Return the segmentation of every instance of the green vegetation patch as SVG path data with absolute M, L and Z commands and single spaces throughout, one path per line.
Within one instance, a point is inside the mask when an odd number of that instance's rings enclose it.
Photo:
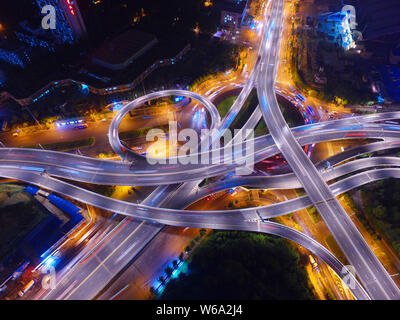
M 231 130 L 237 129 L 241 129 L 249 119 L 251 117 L 259 103 L 258 101 L 257 90 L 253 89 L 246 100 L 241 109 L 234 120 L 230 126 Z
M 3 193 L 12 192 L 16 192 L 23 191 L 25 187 L 21 185 L 7 184 L 0 184 L 0 194 Z M 4 206 L 4 202 L 1 201 L 1 198 L 0 200 L 0 207 Z
M 184 59 L 173 65 L 158 69 L 149 75 L 143 82 L 146 87 L 155 87 L 159 88 L 163 86 L 167 87 L 172 85 L 176 80 L 185 78 L 190 81 L 193 85 L 206 76 L 215 76 L 219 72 L 224 72 L 236 68 L 239 57 L 239 46 L 227 42 L 211 41 L 208 35 L 202 35 L 191 40 L 191 49 L 184 57 Z
M 146 136 L 147 132 L 146 132 L 142 130 L 132 130 L 134 131 L 121 132 L 119 135 L 120 139 L 122 140 L 126 140 L 137 139 L 137 138 Z
M 269 133 L 269 130 L 264 120 L 262 119 L 258 124 L 255 129 L 255 137 L 257 137 L 265 135 Z
M 298 109 L 289 103 L 282 100 L 279 104 L 282 113 L 289 127 L 292 128 L 298 126 L 304 125 L 305 123 L 304 119 L 303 118 Z
M 54 143 L 46 144 L 42 144 L 42 146 L 45 150 L 62 151 L 66 151 L 84 147 L 88 147 L 94 145 L 95 141 L 95 137 L 89 137 L 91 138 L 87 138 L 71 141 L 67 141 Z M 24 148 L 38 148 L 36 145 L 34 146 L 30 146 Z
M 336 241 L 332 235 L 329 235 L 325 240 L 328 246 L 331 251 L 342 263 L 346 264 L 347 262 L 347 260 L 339 246 Z
M 307 210 L 311 218 L 315 224 L 321 221 L 322 221 L 322 219 L 320 215 L 316 209 L 315 207 L 310 207 L 312 208 L 307 208 Z
M 94 185 L 93 187 L 93 191 L 107 197 L 111 197 L 114 192 L 115 192 L 116 188 L 115 186 L 109 185 Z
M 400 257 L 400 181 L 395 179 L 386 179 L 371 184 L 362 188 L 361 191 L 365 215 L 366 220 L 370 223 L 373 229 L 390 244 L 396 254 Z
M 214 231 L 194 251 L 188 266 L 189 270 L 188 274 L 182 274 L 176 279 L 171 280 L 167 285 L 160 299 L 201 299 L 214 300 L 221 299 L 234 300 L 238 299 L 275 300 L 313 300 L 313 294 L 308 285 L 308 279 L 305 270 L 299 267 L 299 257 L 295 250 L 282 239 L 256 233 L 233 231 Z
M 147 134 L 150 130 L 155 129 L 160 129 L 167 133 L 169 132 L 169 126 L 167 125 L 163 125 L 156 128 L 141 128 L 129 131 L 127 131 L 119 133 L 119 136 L 121 140 L 132 140 L 143 137 L 146 137 Z
M 7 256 L 12 253 L 17 244 L 38 224 L 49 214 L 43 209 L 37 202 L 33 200 L 29 194 L 23 191 L 14 190 L 16 191 L 8 191 L 0 192 L 0 260 L 3 260 Z
M 224 100 L 217 105 L 217 108 L 220 114 L 221 118 L 225 116 L 233 104 L 234 102 L 237 98 L 237 96 L 233 96 Z

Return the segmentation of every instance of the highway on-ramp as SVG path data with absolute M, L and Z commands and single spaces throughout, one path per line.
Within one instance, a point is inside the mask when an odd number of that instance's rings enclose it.
M 289 128 L 282 114 L 277 101 L 274 88 L 276 79 L 284 16 L 284 0 L 278 0 L 274 2 L 271 17 L 274 22 L 274 27 L 270 35 L 268 47 L 274 48 L 270 50 L 266 50 L 263 59 L 263 66 L 258 80 L 258 92 L 260 104 L 265 121 L 273 138 L 283 155 L 303 186 L 312 202 L 327 225 L 335 239 L 346 256 L 355 269 L 357 274 L 372 299 L 400 299 L 400 290 L 366 242 L 322 177 L 317 169 L 306 155 Z

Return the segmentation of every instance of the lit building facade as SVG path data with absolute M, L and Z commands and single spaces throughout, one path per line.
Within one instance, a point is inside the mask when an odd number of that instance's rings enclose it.
M 52 33 L 59 43 L 64 43 L 71 44 L 75 43 L 78 39 L 86 37 L 86 28 L 79 9 L 78 4 L 76 0 L 36 0 L 38 6 L 42 8 L 47 5 L 51 5 L 55 8 L 56 14 L 56 28 L 49 31 Z
M 221 26 L 227 27 L 235 29 L 240 27 L 244 18 L 246 10 L 245 11 L 247 1 L 243 0 L 235 0 L 233 1 L 225 1 L 222 5 L 220 22 Z
M 317 31 L 324 36 L 325 40 L 331 43 L 334 43 L 343 48 L 347 50 L 354 47 L 355 43 L 352 36 L 352 32 L 350 26 L 350 18 L 349 13 L 345 12 L 339 12 L 333 13 L 329 12 L 319 15 L 317 21 Z

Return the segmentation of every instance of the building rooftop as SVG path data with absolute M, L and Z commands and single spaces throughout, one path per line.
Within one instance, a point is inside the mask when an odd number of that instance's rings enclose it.
M 129 30 L 104 43 L 103 43 L 101 47 L 96 50 L 93 55 L 93 59 L 100 60 L 110 64 L 122 64 L 147 45 L 157 39 L 154 35 L 140 31 L 134 30 Z

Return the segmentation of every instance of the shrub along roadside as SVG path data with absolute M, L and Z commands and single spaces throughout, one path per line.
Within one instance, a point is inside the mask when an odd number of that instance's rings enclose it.
M 305 300 L 313 299 L 313 294 L 308 285 L 308 280 L 305 270 L 299 267 L 299 255 L 282 239 L 256 233 L 231 231 L 214 231 L 200 246 L 195 249 L 189 263 L 189 274 L 182 274 L 176 279 L 169 281 L 160 299 L 167 299 L 257 299 L 278 300 L 276 299 Z
M 95 137 L 89 137 L 91 138 L 87 138 L 71 141 L 66 141 L 54 143 L 46 144 L 42 144 L 42 146 L 45 150 L 62 151 L 66 151 L 84 147 L 86 147 L 94 145 L 95 141 Z M 33 148 L 37 149 L 41 147 L 36 145 L 32 146 L 28 146 L 23 148 Z

